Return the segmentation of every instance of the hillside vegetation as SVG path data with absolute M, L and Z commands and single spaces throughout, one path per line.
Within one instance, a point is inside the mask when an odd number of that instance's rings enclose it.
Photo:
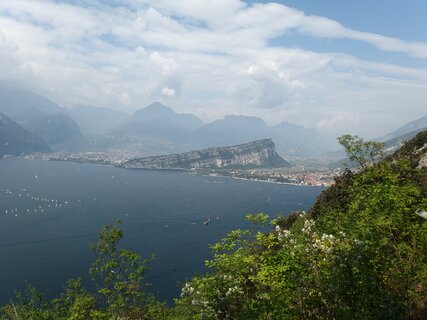
M 94 294 L 88 293 L 77 280 L 71 280 L 63 294 L 58 299 L 47 301 L 30 286 L 27 293 L 19 294 L 0 310 L 1 319 L 236 319 L 242 320 L 271 319 L 427 319 L 427 223 L 422 211 L 427 209 L 427 171 L 426 167 L 427 131 L 419 134 L 394 154 L 373 165 L 367 161 L 358 173 L 347 171 L 336 179 L 336 184 L 322 193 L 310 212 L 297 212 L 271 220 L 264 214 L 248 215 L 255 227 L 251 230 L 235 230 L 217 244 L 212 245 L 213 258 L 205 263 L 212 271 L 204 276 L 196 276 L 184 285 L 174 307 L 168 307 L 145 293 L 142 277 L 148 263 L 135 253 L 116 247 L 123 234 L 116 226 L 105 226 L 100 233 L 99 241 L 92 247 L 97 257 L 90 272 L 99 290 Z M 260 232 L 261 226 L 272 223 L 271 233 Z

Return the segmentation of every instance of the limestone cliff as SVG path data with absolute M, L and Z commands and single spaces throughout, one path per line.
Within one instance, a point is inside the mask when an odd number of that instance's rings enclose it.
M 120 167 L 131 168 L 164 169 L 180 169 L 193 170 L 213 168 L 240 167 L 280 167 L 291 166 L 288 162 L 280 157 L 277 153 L 272 139 L 264 139 L 239 145 L 211 148 L 178 154 L 163 155 L 132 159 L 121 164 Z

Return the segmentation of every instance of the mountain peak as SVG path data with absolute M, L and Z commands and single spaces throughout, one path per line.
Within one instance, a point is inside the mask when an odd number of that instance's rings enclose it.
M 250 124 L 255 124 L 253 123 L 264 125 L 266 125 L 263 119 L 259 118 L 260 117 L 241 115 L 228 115 L 221 119 L 217 121 L 233 121 L 245 123 Z
M 169 107 L 164 105 L 161 103 L 156 101 L 143 108 L 137 110 L 132 114 L 135 116 L 142 115 L 142 114 L 146 115 L 155 116 L 161 116 L 175 114 L 174 110 Z

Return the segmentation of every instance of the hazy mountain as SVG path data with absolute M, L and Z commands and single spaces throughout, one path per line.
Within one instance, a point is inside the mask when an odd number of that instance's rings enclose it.
M 79 126 L 82 132 L 86 134 L 100 134 L 105 133 L 114 128 L 120 125 L 128 118 L 129 118 L 129 114 L 115 110 L 107 108 L 95 107 L 91 106 L 79 105 L 71 108 L 67 108 L 66 112 Z
M 384 142 L 385 146 L 386 152 L 390 153 L 393 152 L 403 146 L 405 142 L 413 138 L 420 132 L 425 131 L 427 130 L 427 126 L 423 128 L 419 128 L 413 131 L 404 134 L 400 136 L 396 137 Z
M 321 136 L 313 129 L 308 129 L 301 126 L 285 122 L 275 126 L 269 126 L 261 119 L 256 117 L 231 115 L 219 120 L 204 125 L 198 117 L 190 114 L 180 114 L 175 112 L 170 108 L 158 102 L 153 103 L 146 107 L 136 111 L 131 115 L 115 110 L 81 105 L 71 108 L 63 108 L 40 95 L 22 90 L 0 87 L 0 112 L 4 113 L 21 124 L 25 124 L 31 131 L 41 136 L 51 145 L 74 139 L 81 136 L 80 130 L 86 134 L 90 135 L 90 146 L 98 151 L 111 148 L 135 150 L 151 154 L 188 151 L 200 148 L 233 145 L 266 138 L 273 138 L 276 143 L 277 149 L 281 154 L 299 156 L 314 155 L 327 150 Z M 71 119 L 57 117 L 58 114 L 67 114 Z M 73 148 L 77 150 L 83 145 L 76 143 Z M 81 130 L 76 129 L 76 123 Z M 49 116 L 55 114 L 54 118 Z
M 176 113 L 170 108 L 158 102 L 154 102 L 147 107 L 137 110 L 120 125 L 110 131 L 102 137 L 100 137 L 93 143 L 100 149 L 124 149 L 149 155 L 154 155 L 162 153 L 173 153 L 191 150 L 192 148 L 188 146 L 188 138 L 192 132 L 201 126 L 202 122 L 198 117 L 188 114 L 180 114 Z
M 325 142 L 315 129 L 308 129 L 302 126 L 287 122 L 283 122 L 270 128 L 271 136 L 276 143 L 279 152 L 290 155 L 298 155 L 317 154 L 322 152 L 327 149 Z
M 193 115 L 187 114 L 180 114 L 176 113 L 170 108 L 158 102 L 155 102 L 144 108 L 135 111 L 132 116 L 127 119 L 125 123 L 112 131 L 112 133 L 124 136 L 143 136 L 164 139 L 176 142 L 182 142 L 193 132 L 203 124 L 199 118 Z
M 412 134 L 412 136 L 406 136 L 406 138 L 411 138 L 415 136 L 418 132 L 425 130 L 426 127 L 427 129 L 427 115 L 423 117 L 416 120 L 412 121 L 396 130 L 386 135 L 374 140 L 382 141 L 380 142 L 385 142 L 408 134 Z
M 245 143 L 247 142 L 270 137 L 270 133 L 269 128 L 265 122 L 261 119 L 256 117 L 242 116 L 236 116 L 232 115 L 224 118 L 204 125 L 192 134 L 192 139 L 198 147 L 205 147 L 224 146 Z
M 323 140 L 319 134 L 315 129 L 308 129 L 298 125 L 287 122 L 283 122 L 274 126 L 269 126 L 261 119 L 256 117 L 242 116 L 227 116 L 224 118 L 207 124 L 203 126 L 192 135 L 192 139 L 200 146 L 205 147 L 220 146 L 243 143 L 254 140 L 266 138 L 271 138 L 275 141 L 278 152 L 282 154 L 291 155 L 310 155 L 322 152 L 327 149 Z
M 50 151 L 49 147 L 39 138 L 35 136 L 21 126 L 10 118 L 0 112 L 0 157 L 3 157 L 5 155 L 17 155 L 25 153 L 38 152 L 46 152 Z
M 36 120 L 29 122 L 25 124 L 25 128 L 29 131 L 35 135 L 39 136 L 44 141 L 49 144 L 55 144 L 60 143 L 78 138 L 83 138 L 79 128 L 75 121 L 66 115 L 60 114 L 52 114 Z
M 21 123 L 34 120 L 49 114 L 58 113 L 63 113 L 64 109 L 46 98 L 40 95 L 24 90 L 0 87 L 0 111 L 14 120 Z

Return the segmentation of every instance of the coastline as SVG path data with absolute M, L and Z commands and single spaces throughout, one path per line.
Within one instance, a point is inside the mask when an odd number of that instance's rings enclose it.
M 318 186 L 314 185 L 302 184 L 292 183 L 275 181 L 258 179 L 254 179 L 238 177 L 234 176 L 224 175 L 217 175 L 220 177 L 227 177 L 239 180 L 251 181 L 269 183 L 275 184 L 288 185 L 302 187 L 319 187 L 328 188 L 325 186 Z
M 122 166 L 120 162 L 116 161 L 109 160 L 103 159 L 98 159 L 94 160 L 78 158 L 62 158 L 54 157 L 50 158 L 45 156 L 29 155 L 24 156 L 10 157 L 6 158 L 9 159 L 17 158 L 15 159 L 36 160 L 53 161 L 66 162 L 70 162 L 84 164 L 102 165 L 113 166 L 117 168 L 135 170 L 149 170 L 164 171 L 179 172 L 191 174 L 196 174 L 201 176 L 212 177 L 220 177 L 224 178 L 226 177 L 234 179 L 255 182 L 272 183 L 270 184 L 287 185 L 301 187 L 321 187 L 326 188 L 329 186 L 323 185 L 316 185 L 299 183 L 285 182 L 275 181 L 273 180 L 241 177 L 230 174 L 222 174 L 219 172 L 215 172 L 215 174 L 211 174 L 207 172 L 203 172 L 195 170 L 180 168 L 135 168 Z

